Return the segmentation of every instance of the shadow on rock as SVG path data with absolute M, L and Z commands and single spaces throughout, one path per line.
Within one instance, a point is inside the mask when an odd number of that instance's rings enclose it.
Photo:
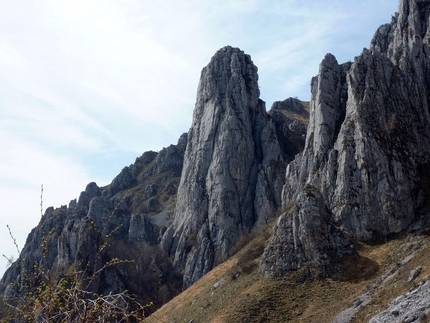
M 372 278 L 378 271 L 379 267 L 378 263 L 366 257 L 357 254 L 347 257 L 343 261 L 343 270 L 333 278 L 340 281 L 350 281 L 356 283 Z

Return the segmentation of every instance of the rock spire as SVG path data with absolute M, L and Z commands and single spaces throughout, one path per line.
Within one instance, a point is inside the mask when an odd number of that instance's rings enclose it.
M 257 70 L 250 57 L 237 48 L 227 46 L 218 51 L 201 73 L 192 125 L 189 131 L 182 175 L 178 193 L 174 221 L 163 237 L 163 243 L 167 251 L 173 255 L 176 268 L 184 270 L 184 286 L 188 286 L 230 255 L 230 251 L 241 235 L 247 234 L 259 222 L 263 222 L 275 215 L 277 207 L 281 204 L 280 193 L 283 185 L 285 164 L 273 122 L 266 112 L 264 102 L 259 99 L 258 77 Z
M 428 179 L 430 174 L 428 170 L 430 158 L 429 101 L 430 72 L 429 67 L 430 1 L 401 0 L 398 13 L 393 17 L 391 23 L 379 27 L 372 41 L 370 49 L 366 49 L 351 63 L 339 64 L 333 56 L 328 54 L 321 63 L 319 73 L 312 81 L 311 111 L 305 149 L 287 168 L 287 179 L 283 191 L 283 208 L 288 211 L 282 215 L 263 257 L 261 271 L 263 275 L 290 269 L 290 262 L 297 263 L 296 259 L 302 259 L 301 264 L 312 264 L 322 257 L 332 255 L 332 264 L 344 244 L 344 239 L 338 239 L 340 232 L 347 232 L 358 240 L 380 240 L 405 230 L 413 223 L 426 205 L 429 195 Z M 332 233 L 312 236 L 307 228 L 311 218 L 316 223 L 328 223 Z M 320 238 L 328 249 L 320 250 L 314 246 Z M 306 199 L 307 187 L 312 187 L 314 199 Z M 313 210 L 304 217 L 296 216 L 305 213 L 308 208 Z

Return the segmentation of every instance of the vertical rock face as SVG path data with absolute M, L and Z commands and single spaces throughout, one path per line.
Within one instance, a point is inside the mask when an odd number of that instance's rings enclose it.
M 176 268 L 184 270 L 184 286 L 191 284 L 212 268 L 214 264 L 229 256 L 229 252 L 241 235 L 249 232 L 257 222 L 264 221 L 275 214 L 277 208 L 280 204 L 280 193 L 283 182 L 284 163 L 274 126 L 265 110 L 264 102 L 259 99 L 259 94 L 257 69 L 249 56 L 238 49 L 228 46 L 218 51 L 202 71 L 193 118 L 193 123 L 188 135 L 188 140 L 181 180 L 178 193 L 174 222 L 163 237 L 165 249 L 173 255 Z
M 90 183 L 78 198 L 60 209 L 49 208 L 39 224 L 30 235 L 20 258 L 6 273 L 0 283 L 0 293 L 7 296 L 19 292 L 16 288 L 37 263 L 45 269 L 49 269 L 55 277 L 67 276 L 75 271 L 89 275 L 97 271 L 108 261 L 116 258 L 133 261 L 104 269 L 91 287 L 91 292 L 104 293 L 117 292 L 126 289 L 145 301 L 163 302 L 174 296 L 182 283 L 185 288 L 230 255 L 230 251 L 240 237 L 247 234 L 256 226 L 274 217 L 281 204 L 281 193 L 284 182 L 286 161 L 291 161 L 296 153 L 303 149 L 307 123 L 309 115 L 302 102 L 291 98 L 274 104 L 270 112 L 266 114 L 264 102 L 259 99 L 257 70 L 250 57 L 237 48 L 225 47 L 218 52 L 202 72 L 192 126 L 188 134 L 183 134 L 176 145 L 171 145 L 159 152 L 147 151 L 131 165 L 125 167 L 106 188 Z M 42 243 L 47 240 L 47 256 L 43 252 Z
M 321 277 L 328 276 L 336 272 L 339 261 L 344 255 L 354 252 L 351 242 L 334 226 L 331 216 L 326 207 L 321 192 L 315 187 L 307 184 L 296 200 L 294 209 L 285 216 L 280 217 L 276 225 L 268 247 L 265 251 L 262 263 L 260 267 L 260 273 L 265 276 L 275 277 L 282 274 L 286 271 L 291 271 L 301 269 L 301 275 L 302 279 L 309 277 Z
M 325 207 L 331 214 L 330 224 L 337 228 L 335 236 L 344 229 L 359 239 L 366 240 L 383 238 L 406 229 L 416 218 L 428 197 L 428 170 L 430 156 L 429 103 L 430 72 L 429 67 L 430 1 L 401 0 L 398 13 L 394 16 L 391 23 L 380 27 L 372 40 L 370 50 L 366 50 L 351 63 L 339 65 L 332 55 L 327 55 L 320 65 L 319 75 L 312 80 L 311 111 L 305 149 L 287 168 L 287 179 L 283 191 L 283 208 L 289 211 L 282 215 L 263 258 L 261 271 L 263 275 L 268 274 L 281 262 L 287 271 L 288 263 L 297 263 L 297 259 L 305 258 L 307 262 L 320 259 L 324 252 L 310 255 L 309 251 L 316 251 L 305 239 L 296 233 L 298 227 L 306 227 L 307 220 L 296 215 L 303 213 L 302 203 L 295 203 L 304 199 L 304 187 L 311 185 L 321 193 Z M 334 251 L 341 250 L 331 237 L 326 235 L 324 244 Z M 290 235 L 283 247 L 280 242 L 286 233 Z M 321 220 L 328 217 L 321 215 Z
M 144 295 L 141 286 L 148 282 L 166 285 L 174 268 L 183 274 L 183 286 L 187 287 L 229 256 L 232 248 L 240 237 L 275 215 L 279 207 L 283 210 L 262 258 L 260 273 L 266 276 L 277 276 L 285 271 L 302 269 L 305 276 L 326 276 L 338 271 L 341 257 L 355 252 L 349 239 L 378 240 L 407 229 L 430 205 L 430 111 L 430 1 L 400 0 L 399 10 L 390 23 L 382 26 L 376 32 L 369 49 L 365 49 L 353 62 L 340 64 L 330 53 L 321 62 L 318 75 L 312 79 L 309 120 L 302 102 L 291 98 L 274 104 L 268 114 L 259 96 L 257 69 L 249 56 L 238 49 L 228 46 L 218 51 L 202 71 L 192 125 L 188 135 L 183 135 L 176 146 L 172 145 L 158 153 L 147 152 L 126 168 L 106 188 L 90 183 L 78 199 L 62 209 L 48 209 L 39 226 L 30 234 L 21 259 L 3 277 L 0 292 L 10 293 L 14 282 L 19 283 L 20 277 L 37 262 L 62 274 L 64 270 L 82 264 L 96 269 L 96 255 L 107 238 L 113 244 L 101 255 L 106 259 L 127 255 L 137 262 L 132 269 L 125 266 L 110 271 L 100 278 L 101 293 L 126 288 Z M 44 257 L 41 246 L 42 241 L 51 228 L 56 228 L 48 240 L 49 253 Z

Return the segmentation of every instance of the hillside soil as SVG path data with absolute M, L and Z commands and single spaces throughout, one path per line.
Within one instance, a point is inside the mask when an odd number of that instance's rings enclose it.
M 340 313 L 346 311 L 343 319 L 352 322 L 366 322 L 389 304 L 396 297 L 411 290 L 419 284 L 429 279 L 430 271 L 430 236 L 420 235 L 394 239 L 381 244 L 357 244 L 359 255 L 345 259 L 343 264 L 344 270 L 333 278 L 311 281 L 300 282 L 300 272 L 291 272 L 278 279 L 263 279 L 258 275 L 259 259 L 264 246 L 266 234 L 254 233 L 254 238 L 232 258 L 218 266 L 189 288 L 159 309 L 144 322 L 217 322 L 313 322 L 317 323 L 330 322 Z M 410 277 L 412 270 L 421 267 L 420 273 L 412 281 Z

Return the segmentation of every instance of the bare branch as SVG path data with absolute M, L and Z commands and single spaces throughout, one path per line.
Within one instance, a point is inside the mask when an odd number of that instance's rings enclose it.
M 9 225 L 7 225 L 7 229 L 8 227 L 9 234 L 12 239 L 18 253 L 18 256 L 22 255 L 21 254 L 21 252 L 17 243 L 16 239 L 13 235 L 11 229 Z

